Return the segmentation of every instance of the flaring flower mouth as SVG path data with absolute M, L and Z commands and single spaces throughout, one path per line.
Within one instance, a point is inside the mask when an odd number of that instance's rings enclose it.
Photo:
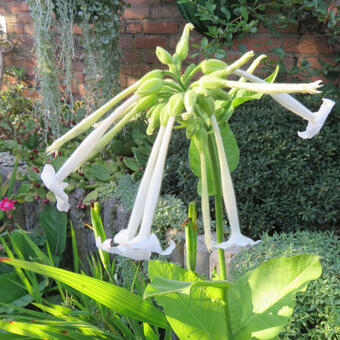
M 220 243 L 212 242 L 212 248 L 214 248 L 226 250 L 232 252 L 248 246 L 252 246 L 262 241 L 258 240 L 259 241 L 253 241 L 252 239 L 245 236 L 240 233 L 232 233 L 229 239 L 225 242 Z
M 62 182 L 57 180 L 56 173 L 52 165 L 48 164 L 46 164 L 43 169 L 42 173 L 41 174 L 41 178 L 47 188 L 54 193 L 57 200 L 57 208 L 59 211 L 63 211 L 67 212 L 69 208 L 69 199 L 68 195 L 64 192 L 64 190 L 68 185 L 68 183 Z
M 100 249 L 107 252 L 118 255 L 130 258 L 134 260 L 146 260 L 150 259 L 152 251 L 161 255 L 170 255 L 175 247 L 175 243 L 171 240 L 169 247 L 164 250 L 162 250 L 159 240 L 155 234 L 151 234 L 148 238 L 140 239 L 137 237 L 129 241 L 127 239 L 127 229 L 123 229 L 122 231 L 115 236 L 115 242 L 120 241 L 118 246 L 111 246 L 112 239 L 108 239 L 103 242 L 102 243 L 100 237 L 97 237 L 96 242 L 96 246 Z
M 304 139 L 309 139 L 315 136 L 321 129 L 324 123 L 332 109 L 335 104 L 335 102 L 329 99 L 323 98 L 323 102 L 318 112 L 313 113 L 312 117 L 309 121 L 306 130 L 302 132 L 298 132 L 299 137 L 303 138 Z

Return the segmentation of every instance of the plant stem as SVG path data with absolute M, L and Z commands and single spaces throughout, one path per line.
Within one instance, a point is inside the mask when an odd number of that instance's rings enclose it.
M 216 154 L 216 149 L 214 140 L 213 135 L 209 135 L 208 140 L 208 146 L 211 163 L 212 164 L 213 176 L 214 197 L 215 205 L 215 212 L 216 234 L 216 239 L 218 243 L 224 242 L 223 227 L 223 206 L 221 184 L 221 175 L 218 160 Z M 220 273 L 223 280 L 227 280 L 227 276 L 225 256 L 223 249 L 218 249 L 218 253 Z

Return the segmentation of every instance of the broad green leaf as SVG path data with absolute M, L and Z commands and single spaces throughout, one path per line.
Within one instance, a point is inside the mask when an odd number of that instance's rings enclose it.
M 184 281 L 170 280 L 159 277 L 155 277 L 151 283 L 147 287 L 144 293 L 144 298 L 154 297 L 154 296 L 167 294 L 172 293 L 181 293 L 187 295 L 189 295 L 193 287 L 205 287 L 224 288 L 228 288 L 231 284 L 230 282 L 224 281 Z
M 16 272 L 10 272 L 12 273 L 7 273 L 0 275 L 0 303 L 5 304 L 10 304 L 16 306 L 25 306 L 31 302 L 33 298 L 22 285 L 22 283 L 18 276 Z M 44 280 L 39 283 L 39 290 L 43 290 L 48 285 L 48 280 Z M 12 311 L 12 308 L 6 306 L 0 305 L 0 313 Z
M 98 193 L 98 188 L 93 190 L 87 194 L 83 201 L 84 204 L 89 203 L 92 201 L 96 201 L 98 197 L 99 191 Z
M 137 320 L 146 322 L 157 327 L 167 328 L 168 324 L 162 312 L 150 303 L 143 300 L 140 296 L 136 295 L 125 289 L 115 285 L 81 274 L 74 273 L 66 270 L 20 260 L 3 258 L 1 261 L 8 264 L 35 272 L 36 273 L 47 276 L 66 284 L 93 299 L 103 305 L 122 315 L 128 316 Z
M 110 181 L 111 175 L 110 177 L 110 173 L 106 167 L 98 163 L 94 163 L 94 164 L 87 165 L 84 169 L 85 176 L 89 179 L 96 179 L 101 181 L 106 182 Z
M 60 256 L 64 252 L 66 243 L 67 218 L 67 213 L 58 211 L 55 207 L 46 205 L 40 215 L 40 219 L 41 225 L 46 234 L 47 241 L 49 245 L 51 250 L 52 256 Z
M 316 279 L 321 275 L 321 267 L 318 256 L 312 255 L 300 255 L 295 257 L 285 258 L 285 257 L 273 259 L 263 264 L 253 271 L 247 273 L 240 278 L 228 291 L 228 298 L 229 312 L 231 319 L 233 339 L 237 340 L 260 339 L 272 339 L 277 336 L 287 323 L 292 314 L 296 303 L 295 299 L 296 293 L 305 290 L 309 281 Z
M 159 295 L 155 296 L 156 301 L 163 307 L 167 318 L 172 328 L 180 339 L 186 339 L 217 340 L 221 339 L 225 340 L 226 328 L 226 323 L 223 303 L 218 299 L 212 299 L 205 291 L 209 291 L 210 287 L 201 288 L 203 287 L 193 288 L 189 294 L 184 294 L 176 292 L 172 292 L 165 295 Z M 191 283 L 199 280 L 198 275 L 191 271 L 186 270 L 174 264 L 160 261 L 149 261 L 149 275 L 152 285 L 156 278 L 162 278 L 166 280 L 186 281 Z
M 130 169 L 135 172 L 139 170 L 140 166 L 141 165 L 137 162 L 135 158 L 133 158 L 125 157 L 124 160 L 125 165 Z

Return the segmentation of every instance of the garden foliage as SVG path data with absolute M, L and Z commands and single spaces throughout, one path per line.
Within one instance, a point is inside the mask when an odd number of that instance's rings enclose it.
M 261 237 L 262 242 L 255 247 L 251 248 L 245 249 L 233 259 L 235 266 L 232 274 L 233 278 L 237 278 L 241 275 L 268 260 L 280 256 L 293 256 L 306 253 L 312 253 L 320 256 L 323 269 L 321 277 L 310 283 L 306 291 L 302 294 L 297 294 L 297 305 L 293 315 L 289 323 L 280 334 L 281 339 L 322 340 L 328 340 L 339 339 L 340 327 L 339 323 L 340 305 L 340 279 L 339 275 L 340 269 L 340 244 L 338 239 L 332 232 L 312 232 L 304 231 L 293 233 L 275 233 L 272 237 L 266 234 Z

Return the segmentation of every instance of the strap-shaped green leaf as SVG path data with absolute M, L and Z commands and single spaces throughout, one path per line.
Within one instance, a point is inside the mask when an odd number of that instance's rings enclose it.
M 146 322 L 157 327 L 168 328 L 169 326 L 162 312 L 159 310 L 149 302 L 144 300 L 139 296 L 132 293 L 126 289 L 82 274 L 75 273 L 62 269 L 25 261 L 13 259 L 2 258 L 0 261 L 14 266 L 29 270 L 42 275 L 47 276 L 66 284 L 95 300 L 105 306 L 112 309 L 118 313 L 135 319 L 137 320 Z

